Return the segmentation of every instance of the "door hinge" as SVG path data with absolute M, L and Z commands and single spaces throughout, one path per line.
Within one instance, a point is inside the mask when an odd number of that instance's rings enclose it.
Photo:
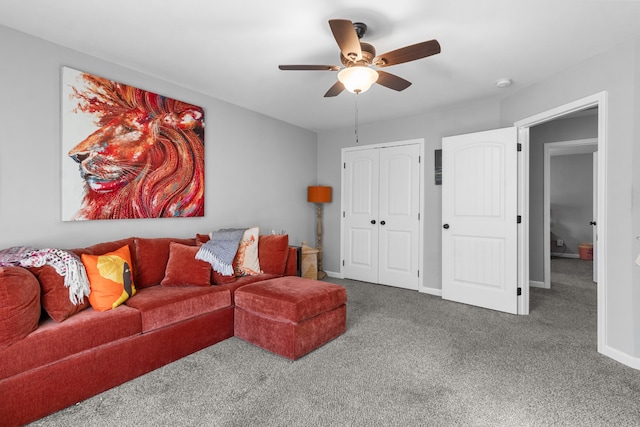
M 347 217 L 346 216 L 346 214 L 344 210 L 343 212 L 343 218 Z
M 521 143 L 517 143 L 517 151 L 520 152 L 522 151 L 522 145 Z
M 420 221 L 421 217 L 419 212 L 418 215 L 418 221 Z
M 518 215 L 517 218 L 517 222 L 519 225 L 522 221 L 522 219 L 521 215 Z
M 342 265 L 344 268 L 345 263 L 344 259 L 343 261 L 342 259 Z
M 418 269 L 417 274 L 418 279 L 420 276 L 420 272 Z
M 421 163 L 421 156 L 418 156 L 418 163 Z
M 522 295 L 522 289 L 523 288 L 519 287 L 517 289 L 517 294 L 518 296 Z
M 346 163 L 347 162 L 343 163 L 343 169 L 346 169 Z

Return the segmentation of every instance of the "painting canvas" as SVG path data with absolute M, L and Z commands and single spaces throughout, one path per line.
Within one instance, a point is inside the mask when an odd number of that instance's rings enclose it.
M 69 221 L 112 219 L 185 217 L 204 217 L 204 110 L 200 107 L 70 68 L 64 66 L 62 80 L 62 220 Z

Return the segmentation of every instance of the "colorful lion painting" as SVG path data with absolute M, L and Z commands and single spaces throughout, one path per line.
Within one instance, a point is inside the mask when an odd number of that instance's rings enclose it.
M 77 220 L 178 217 L 196 217 L 204 215 L 204 113 L 202 108 L 86 73 L 77 72 L 78 84 L 71 87 L 70 97 L 75 103 L 73 114 L 91 114 L 96 129 L 68 151 L 69 160 L 76 163 L 83 182 L 83 193 L 80 207 L 70 219 Z

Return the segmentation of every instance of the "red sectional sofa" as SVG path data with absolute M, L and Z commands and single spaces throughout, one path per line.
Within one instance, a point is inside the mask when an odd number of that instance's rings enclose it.
M 289 247 L 287 236 L 259 236 L 258 251 L 262 274 L 242 277 L 225 277 L 212 272 L 209 286 L 161 286 L 168 266 L 172 242 L 193 247 L 201 236 L 191 239 L 163 238 L 130 238 L 72 250 L 77 254 L 100 255 L 128 245 L 132 257 L 134 280 L 137 293 L 122 305 L 104 312 L 95 311 L 87 302 L 75 306 L 70 303 L 68 291 L 61 278 L 51 266 L 32 268 L 0 267 L 0 425 L 8 426 L 25 424 L 67 407 L 234 335 L 234 291 L 247 284 L 283 276 L 293 276 L 299 273 L 299 248 Z M 35 315 L 15 315 L 35 311 Z

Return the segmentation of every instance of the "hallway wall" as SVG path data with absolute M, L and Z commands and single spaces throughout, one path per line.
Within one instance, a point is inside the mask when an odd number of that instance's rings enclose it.
M 592 243 L 593 226 L 589 224 L 593 218 L 593 153 L 585 154 L 559 155 L 550 157 L 550 230 L 552 237 L 551 252 L 579 256 L 578 244 L 584 243 Z M 563 247 L 557 247 L 553 244 L 555 239 L 561 239 L 565 242 Z
M 530 240 L 529 244 L 530 262 L 530 281 L 539 282 L 544 282 L 544 261 L 543 257 L 544 251 L 544 162 L 544 144 L 548 143 L 593 138 L 597 138 L 597 115 L 553 120 L 530 128 L 530 181 L 529 224 Z

